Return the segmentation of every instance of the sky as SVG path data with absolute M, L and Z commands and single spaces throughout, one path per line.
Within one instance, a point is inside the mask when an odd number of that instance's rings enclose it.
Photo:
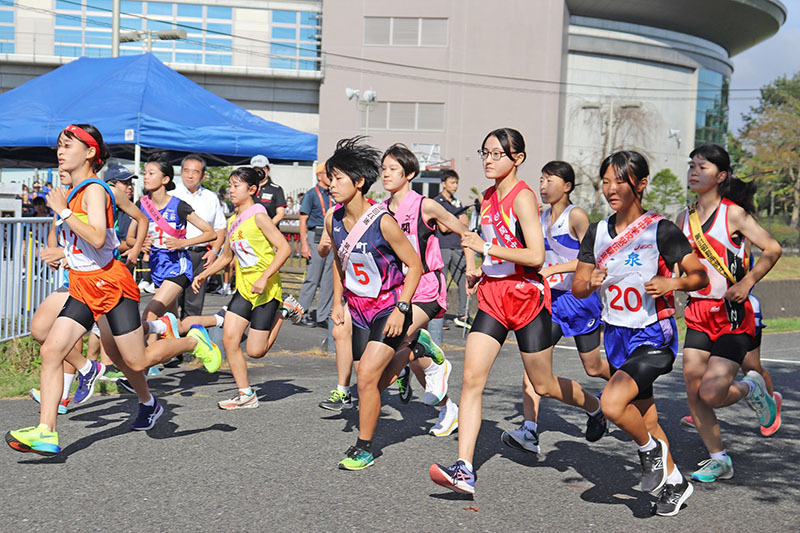
M 733 57 L 734 72 L 731 78 L 731 90 L 729 104 L 729 129 L 736 134 L 743 124 L 741 115 L 748 112 L 751 107 L 757 104 L 759 94 L 757 90 L 766 84 L 782 75 L 791 76 L 800 70 L 800 56 L 797 52 L 800 48 L 800 0 L 780 0 L 788 9 L 787 21 L 775 35 L 744 52 Z

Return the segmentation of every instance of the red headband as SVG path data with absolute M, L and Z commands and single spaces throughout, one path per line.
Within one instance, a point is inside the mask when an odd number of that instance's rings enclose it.
M 89 146 L 95 148 L 96 152 L 96 158 L 100 161 L 100 148 L 98 143 L 96 139 L 83 129 L 77 126 L 73 125 L 68 125 L 64 130 L 65 132 L 69 132 L 75 135 L 79 139 Z

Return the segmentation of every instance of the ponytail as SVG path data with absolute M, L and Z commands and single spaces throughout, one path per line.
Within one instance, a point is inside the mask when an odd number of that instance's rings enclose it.
M 755 212 L 754 198 L 757 188 L 757 184 L 753 181 L 746 182 L 736 177 L 730 163 L 730 157 L 727 151 L 719 145 L 711 143 L 707 143 L 698 147 L 691 152 L 689 157 L 693 158 L 697 155 L 702 157 L 717 167 L 718 171 L 727 173 L 724 181 L 718 185 L 718 191 L 721 197 L 735 203 L 752 216 Z

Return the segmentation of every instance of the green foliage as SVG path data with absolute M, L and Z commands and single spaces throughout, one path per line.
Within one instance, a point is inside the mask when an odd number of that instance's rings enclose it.
M 32 387 L 38 387 L 41 362 L 39 355 L 40 344 L 28 336 L 0 343 L 0 397 L 17 396 L 25 394 Z
M 652 177 L 645 191 L 644 200 L 644 207 L 649 210 L 653 210 L 662 214 L 669 214 L 674 207 L 685 205 L 686 199 L 686 192 L 677 176 L 669 169 L 663 169 Z
M 231 166 L 226 166 L 224 167 L 207 167 L 205 177 L 202 183 L 204 187 L 216 193 L 222 188 L 228 189 L 227 188 L 231 172 L 235 169 Z

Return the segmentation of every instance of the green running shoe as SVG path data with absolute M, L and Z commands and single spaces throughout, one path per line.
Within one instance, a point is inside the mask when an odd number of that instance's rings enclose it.
M 777 408 L 775 400 L 767 392 L 765 382 L 763 378 L 758 372 L 751 370 L 744 376 L 743 381 L 753 383 L 753 391 L 745 398 L 748 404 L 757 414 L 761 427 L 769 428 L 774 422 L 777 416 Z
M 420 344 L 425 347 L 426 355 L 432 359 L 436 364 L 441 365 L 444 363 L 445 355 L 443 351 L 433 340 L 428 331 L 424 329 L 420 329 L 417 341 Z
M 691 474 L 692 479 L 702 482 L 713 482 L 719 479 L 725 480 L 733 478 L 734 472 L 731 457 L 727 457 L 725 461 L 710 458 L 698 464 L 701 468 Z
M 105 381 L 116 382 L 117 380 L 125 377 L 124 373 L 123 373 L 113 365 L 108 365 L 105 372 L 102 377 L 99 378 L 100 381 Z
M 350 394 L 346 394 L 334 388 L 327 399 L 319 403 L 319 407 L 327 410 L 336 411 L 341 411 L 345 409 L 351 409 L 353 406 L 352 398 Z
M 219 370 L 221 363 L 221 353 L 217 345 L 212 342 L 205 327 L 198 325 L 194 325 L 185 336 L 197 339 L 197 344 L 192 354 L 202 361 L 206 369 L 210 373 L 214 373 Z
M 18 430 L 10 431 L 4 436 L 7 443 L 12 449 L 22 452 L 31 452 L 46 456 L 53 456 L 60 452 L 61 450 L 58 444 L 58 434 L 54 431 L 49 431 L 45 424 L 38 425 L 40 426 L 24 428 Z
M 411 388 L 411 383 L 410 381 L 411 373 L 410 369 L 407 365 L 404 370 L 404 374 L 397 378 L 396 382 L 398 389 L 400 399 L 403 404 L 407 404 L 410 400 L 412 391 Z
M 338 464 L 339 469 L 355 471 L 364 469 L 374 464 L 374 455 L 369 451 L 353 446 L 351 446 L 346 453 L 346 457 L 341 461 Z

